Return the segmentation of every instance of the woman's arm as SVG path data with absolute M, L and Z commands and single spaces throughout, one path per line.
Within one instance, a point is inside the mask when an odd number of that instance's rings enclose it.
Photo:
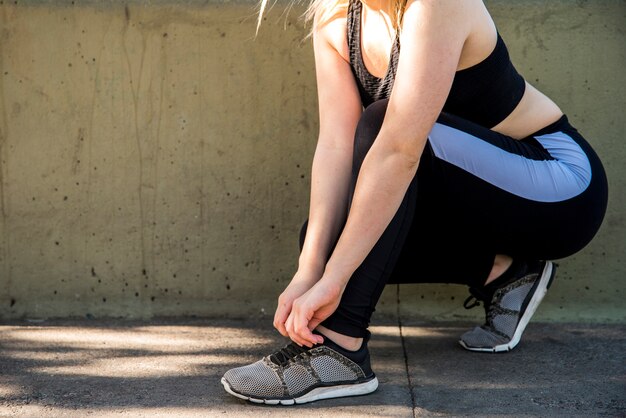
M 314 34 L 314 45 L 320 121 L 320 131 L 312 168 L 312 177 L 309 222 L 305 243 L 300 259 L 300 266 L 311 267 L 322 274 L 331 249 L 347 217 L 348 190 L 351 173 L 354 133 L 362 108 L 357 88 L 349 65 L 336 49 L 332 38 L 345 31 L 338 31 L 335 26 L 344 22 L 332 21 Z
M 299 260 L 298 271 L 289 285 L 279 298 L 278 305 L 274 319 L 274 325 L 283 335 L 288 336 L 284 324 L 291 310 L 292 301 L 307 291 L 322 277 L 332 246 L 335 242 L 346 219 L 348 207 L 348 191 L 351 174 L 354 132 L 362 109 L 358 92 L 349 65 L 334 46 L 345 44 L 345 19 L 332 21 L 315 32 L 313 37 L 316 68 L 320 122 L 320 132 L 313 162 L 309 218 L 305 242 Z
M 409 2 L 405 13 L 401 41 L 402 46 L 395 83 L 381 130 L 375 142 L 364 160 L 358 179 L 347 222 L 320 281 L 306 293 L 295 301 L 287 323 L 287 330 L 291 339 L 300 344 L 309 346 L 314 343 L 321 342 L 321 338 L 310 332 L 336 309 L 341 295 L 350 277 L 374 246 L 397 211 L 409 185 L 416 172 L 427 137 L 447 98 L 465 41 L 470 31 L 469 21 L 471 1 L 457 0 L 414 0 Z

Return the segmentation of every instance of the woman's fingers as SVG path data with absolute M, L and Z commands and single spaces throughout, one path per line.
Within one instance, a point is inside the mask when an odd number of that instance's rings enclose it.
M 290 337 L 285 327 L 285 323 L 289 315 L 291 309 L 284 304 L 281 304 L 280 301 L 275 313 L 273 325 L 279 332 L 279 333 L 285 337 Z
M 322 342 L 322 337 L 315 335 L 311 332 L 310 321 L 314 314 L 314 309 L 299 301 L 295 301 L 289 319 L 289 325 L 288 330 L 290 338 L 300 344 L 309 347 L 313 346 L 315 344 Z
M 273 325 L 285 338 L 290 336 L 285 324 L 292 310 L 294 300 L 301 296 L 310 289 L 314 282 L 312 281 L 307 281 L 297 280 L 298 274 L 295 275 L 293 280 L 281 294 L 278 299 L 278 305 L 275 312 Z
M 294 329 L 294 313 L 293 309 L 287 320 L 285 324 L 286 329 L 289 337 L 292 341 L 301 346 L 306 346 L 310 348 L 311 344 L 306 342 L 306 341 L 298 336 Z
M 310 322 L 309 320 L 308 329 L 312 332 L 322 321 L 322 320 L 314 317 Z M 312 334 L 316 340 L 316 343 L 320 344 L 323 343 L 324 339 L 323 337 L 317 334 Z
M 294 329 L 299 338 L 306 341 L 312 345 L 324 342 L 321 336 L 312 333 L 312 331 L 317 325 L 321 321 L 318 321 L 316 325 L 312 318 L 315 313 L 312 310 L 308 311 L 300 312 L 300 315 L 296 315 L 294 319 Z
M 341 295 L 341 291 L 339 287 L 335 285 L 322 285 L 318 282 L 315 286 L 292 302 L 284 324 L 284 329 L 291 340 L 300 345 L 310 347 L 316 344 L 323 343 L 323 337 L 312 332 L 323 320 L 331 315 L 336 309 Z M 282 322 L 282 312 L 279 308 L 276 315 L 275 320 L 276 325 L 279 330 Z

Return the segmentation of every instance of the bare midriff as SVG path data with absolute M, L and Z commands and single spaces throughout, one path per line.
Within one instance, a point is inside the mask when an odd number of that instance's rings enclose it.
M 518 139 L 524 138 L 558 120 L 564 114 L 561 110 L 553 101 L 527 82 L 526 83 L 526 89 L 521 101 L 516 107 L 512 113 L 507 116 L 504 120 L 491 129 L 499 133 Z

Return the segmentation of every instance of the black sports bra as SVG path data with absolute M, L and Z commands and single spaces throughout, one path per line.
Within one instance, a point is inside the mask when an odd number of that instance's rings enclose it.
M 443 108 L 443 112 L 450 113 L 489 128 L 495 126 L 510 114 L 521 100 L 525 90 L 525 81 L 512 64 L 506 45 L 498 32 L 496 47 L 487 58 L 474 66 L 456 72 L 450 92 Z M 361 15 L 362 5 L 360 0 L 350 0 L 347 15 L 348 43 L 351 67 L 357 82 L 363 106 L 366 107 L 373 102 L 390 96 L 396 74 L 400 47 L 399 35 L 395 37 L 387 72 L 382 79 L 374 76 L 366 69 L 361 52 Z

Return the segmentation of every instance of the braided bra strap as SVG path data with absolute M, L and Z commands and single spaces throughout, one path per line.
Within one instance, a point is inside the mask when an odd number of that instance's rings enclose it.
M 347 36 L 350 58 L 350 64 L 358 86 L 363 106 L 366 107 L 375 101 L 386 98 L 390 96 L 396 74 L 400 47 L 400 41 L 398 33 L 396 34 L 387 72 L 382 79 L 374 76 L 369 72 L 365 66 L 362 55 L 361 46 L 361 22 L 362 4 L 360 0 L 350 0 L 347 13 Z

